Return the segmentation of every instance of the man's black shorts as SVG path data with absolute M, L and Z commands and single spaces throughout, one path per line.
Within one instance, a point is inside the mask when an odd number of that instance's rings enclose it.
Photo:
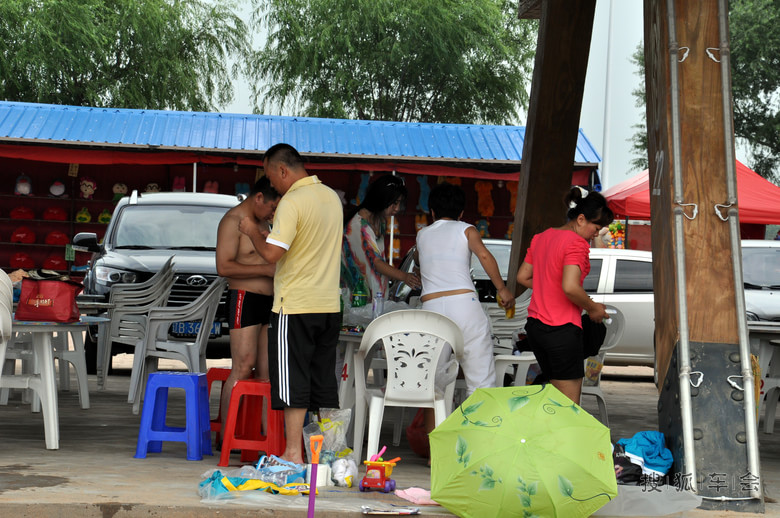
M 339 408 L 337 380 L 335 370 L 336 352 L 341 326 L 341 313 L 280 314 L 273 312 L 268 332 L 269 340 L 269 367 L 272 390 L 272 408 L 279 410 L 286 408 L 303 408 L 314 411 L 323 408 Z
M 525 328 L 529 344 L 543 373 L 551 380 L 567 380 L 584 378 L 584 371 L 582 329 L 574 324 L 568 323 L 561 326 L 550 326 L 532 317 L 528 317 Z
M 242 290 L 234 290 L 232 289 L 228 291 L 229 329 L 239 329 L 256 325 L 264 325 L 269 323 L 273 301 L 273 296 L 259 294 Z

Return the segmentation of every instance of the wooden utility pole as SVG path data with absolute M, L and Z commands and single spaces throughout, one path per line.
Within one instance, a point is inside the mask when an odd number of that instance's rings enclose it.
M 551 227 L 565 223 L 566 208 L 563 199 L 571 187 L 572 171 L 579 129 L 579 122 L 596 0 L 571 1 L 567 0 L 531 0 L 520 2 L 520 18 L 540 18 L 539 31 L 531 91 L 531 96 L 524 143 L 512 241 L 512 251 L 508 279 L 510 290 L 517 291 L 516 273 L 533 235 Z
M 651 197 L 651 221 L 656 329 L 655 344 L 659 386 L 659 425 L 675 458 L 674 470 L 679 485 L 694 486 L 708 508 L 760 511 L 764 509 L 758 469 L 755 418 L 753 400 L 753 385 L 749 356 L 740 346 L 740 326 L 745 327 L 744 306 L 739 312 L 737 298 L 742 296 L 740 256 L 737 212 L 729 213 L 729 180 L 735 183 L 734 156 L 726 1 L 645 0 L 645 49 Z
M 654 288 L 656 365 L 659 376 L 659 426 L 675 459 L 670 481 L 682 489 L 694 490 L 704 497 L 704 507 L 763 512 L 763 498 L 758 464 L 754 397 L 742 290 L 729 63 L 727 0 L 645 0 L 645 46 Z M 514 288 L 516 272 L 534 234 L 564 222 L 563 197 L 569 188 L 595 7 L 595 0 L 521 0 L 520 17 L 540 19 L 539 36 L 518 191 L 509 275 L 510 289 Z

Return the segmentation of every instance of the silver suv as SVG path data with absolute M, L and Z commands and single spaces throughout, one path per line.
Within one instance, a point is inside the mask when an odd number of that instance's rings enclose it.
M 218 225 L 223 215 L 240 201 L 236 196 L 205 193 L 158 193 L 140 194 L 135 191 L 129 196 L 123 197 L 116 206 L 102 242 L 98 243 L 96 233 L 78 233 L 73 240 L 74 249 L 93 252 L 83 281 L 85 294 L 102 295 L 107 300 L 113 284 L 141 282 L 155 274 L 170 256 L 175 256 L 173 266 L 177 276 L 167 303 L 174 306 L 186 304 L 196 299 L 217 276 L 215 255 Z M 223 296 L 212 333 L 214 337 L 226 332 L 225 296 Z M 188 336 L 188 331 L 183 325 L 180 330 L 174 326 L 170 332 L 175 336 Z M 89 363 L 91 354 L 87 346 Z

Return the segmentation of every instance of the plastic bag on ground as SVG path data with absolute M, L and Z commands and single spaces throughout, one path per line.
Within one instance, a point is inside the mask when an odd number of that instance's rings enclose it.
M 323 434 L 323 441 L 320 459 L 320 464 L 331 464 L 334 459 L 348 457 L 352 454 L 352 450 L 347 445 L 347 436 L 351 420 L 351 409 L 320 409 L 319 420 L 311 422 L 305 426 L 303 432 L 307 458 L 311 458 L 310 444 L 309 439 L 312 435 Z
M 668 485 L 653 487 L 618 485 L 618 496 L 593 514 L 593 516 L 643 516 L 647 517 L 656 516 L 665 516 L 680 513 L 694 509 L 701 504 L 702 498 L 691 492 L 681 490 L 672 485 Z

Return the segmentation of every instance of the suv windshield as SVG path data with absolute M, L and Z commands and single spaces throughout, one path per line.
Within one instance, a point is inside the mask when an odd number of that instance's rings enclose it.
M 215 250 L 218 224 L 226 209 L 222 207 L 196 206 L 165 206 L 143 205 L 143 206 L 127 206 L 120 214 L 113 241 L 115 248 L 145 248 L 188 249 Z
M 780 247 L 742 247 L 743 265 L 743 278 L 747 288 L 755 287 L 757 288 L 780 287 Z

